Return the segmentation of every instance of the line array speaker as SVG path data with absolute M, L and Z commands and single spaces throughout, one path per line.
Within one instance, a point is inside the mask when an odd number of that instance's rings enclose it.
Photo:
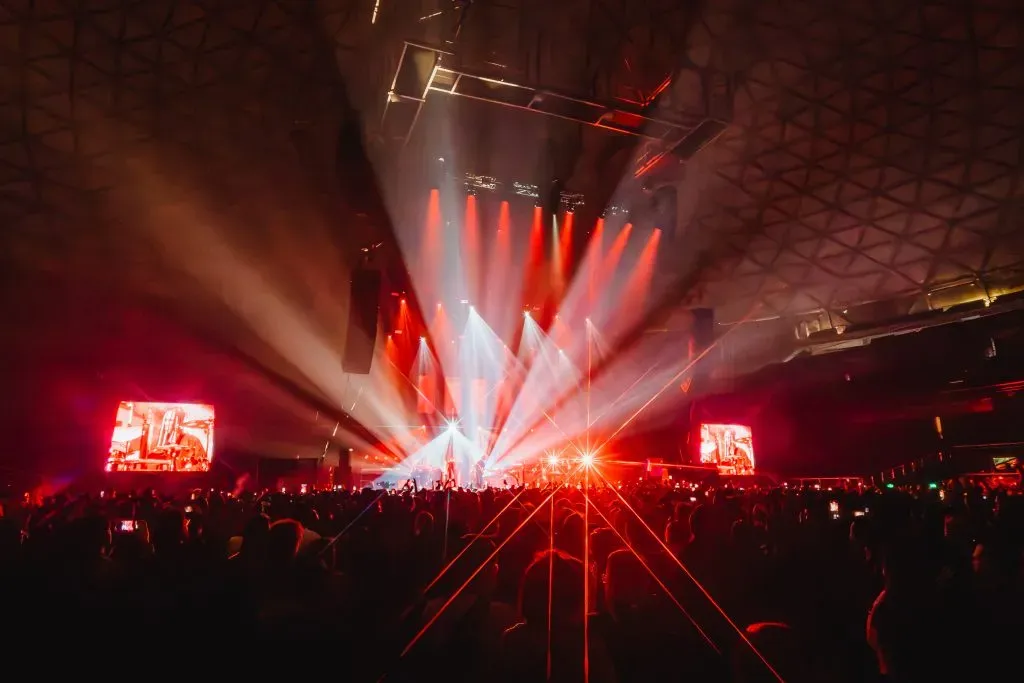
M 377 335 L 382 280 L 380 271 L 361 269 L 354 272 L 351 280 L 348 323 L 342 366 L 344 371 L 357 374 L 368 374 L 371 368 Z

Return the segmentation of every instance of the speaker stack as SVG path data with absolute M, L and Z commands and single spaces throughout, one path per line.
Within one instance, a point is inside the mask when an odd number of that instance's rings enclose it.
M 699 385 L 703 385 L 706 381 L 710 374 L 710 365 L 713 360 L 707 356 L 702 357 L 699 361 L 695 360 L 714 343 L 715 332 L 714 310 L 709 308 L 697 308 L 691 310 L 692 316 L 688 354 L 691 361 L 696 361 L 692 374 L 693 381 Z
M 370 372 L 376 343 L 381 294 L 382 276 L 380 272 L 372 269 L 360 268 L 353 273 L 350 288 L 348 323 L 342 366 L 345 372 L 357 374 L 366 374 Z
M 691 331 L 691 335 L 696 353 L 699 354 L 711 345 L 714 341 L 714 327 L 715 323 L 714 316 L 714 310 L 709 308 L 697 308 L 692 310 L 693 319 Z

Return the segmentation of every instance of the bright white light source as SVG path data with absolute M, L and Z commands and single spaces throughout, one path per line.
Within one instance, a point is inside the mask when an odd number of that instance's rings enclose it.
M 420 342 L 423 343 L 425 343 L 426 342 L 426 338 L 423 336 L 420 337 Z
M 375 0 L 371 18 L 371 24 L 375 24 L 377 20 L 380 9 L 381 0 Z
M 559 457 L 556 455 L 552 455 L 548 456 L 548 464 L 551 466 L 556 466 L 559 462 Z
M 457 419 L 453 420 L 448 420 L 446 423 L 446 431 L 451 432 L 455 432 L 458 428 L 460 422 Z
M 585 453 L 580 457 L 581 462 L 584 466 L 589 467 L 593 466 L 594 462 L 594 455 L 591 453 Z

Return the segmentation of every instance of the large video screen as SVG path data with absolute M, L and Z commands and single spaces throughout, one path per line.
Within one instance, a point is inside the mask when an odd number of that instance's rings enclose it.
M 162 473 L 175 472 L 184 473 L 209 471 L 213 455 L 214 406 L 204 404 L 140 402 L 124 401 L 119 404 L 106 467 L 107 472 L 147 472 Z
M 721 474 L 732 475 L 749 475 L 754 473 L 755 463 L 751 427 L 746 425 L 728 424 L 702 424 L 700 435 L 700 460 L 702 464 L 717 466 Z

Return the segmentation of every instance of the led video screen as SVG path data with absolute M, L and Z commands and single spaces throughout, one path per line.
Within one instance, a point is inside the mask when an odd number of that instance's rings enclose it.
M 700 435 L 700 460 L 702 464 L 717 466 L 721 474 L 738 475 L 749 475 L 754 473 L 755 465 L 751 426 L 746 425 L 728 424 L 702 424 Z
M 195 473 L 209 471 L 213 455 L 214 406 L 203 404 L 138 402 L 124 401 L 119 404 L 105 470 L 109 472 Z

